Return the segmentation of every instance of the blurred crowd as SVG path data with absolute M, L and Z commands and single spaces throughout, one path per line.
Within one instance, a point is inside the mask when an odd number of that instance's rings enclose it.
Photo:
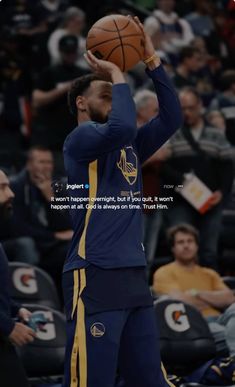
M 72 0 L 12 0 L 0 2 L 1 41 L 0 46 L 0 167 L 9 175 L 14 195 L 14 215 L 10 222 L 0 230 L 0 236 L 10 260 L 20 260 L 44 267 L 54 278 L 59 286 L 59 275 L 72 233 L 67 211 L 51 211 L 50 201 L 55 185 L 62 189 L 65 178 L 62 155 L 62 148 L 65 137 L 77 125 L 67 107 L 67 93 L 74 79 L 90 71 L 84 59 L 87 32 L 95 20 L 110 13 L 137 14 L 151 37 L 158 55 L 179 94 L 184 118 L 184 125 L 168 143 L 143 165 L 144 196 L 173 196 L 173 201 L 168 210 L 145 211 L 145 245 L 149 266 L 153 265 L 161 256 L 169 257 L 170 253 L 165 244 L 165 232 L 168 227 L 184 222 L 195 226 L 200 231 L 200 264 L 222 271 L 220 258 L 227 252 L 235 251 L 233 233 L 235 229 L 234 151 L 235 141 L 235 3 L 231 0 L 183 0 L 179 2 L 168 0 L 105 1 L 97 9 L 95 1 L 89 6 L 89 2 Z M 136 103 L 138 126 L 142 125 L 157 113 L 157 101 L 145 74 L 143 64 L 139 63 L 126 74 Z M 202 216 L 172 188 L 182 184 L 192 172 L 213 192 L 209 210 Z M 235 266 L 235 258 L 232 258 L 232 271 Z M 54 268 L 56 259 L 58 272 Z
M 72 227 L 68 211 L 65 207 L 59 211 L 51 208 L 51 199 L 58 196 L 66 201 L 66 178 L 64 170 L 62 149 L 65 138 L 77 123 L 67 107 L 67 94 L 74 79 L 90 72 L 83 55 L 86 49 L 86 34 L 94 22 L 101 17 L 114 13 L 138 15 L 152 40 L 157 54 L 178 92 L 184 120 L 183 126 L 142 167 L 144 196 L 156 201 L 160 196 L 166 199 L 167 209 L 161 208 L 156 209 L 146 208 L 144 212 L 144 246 L 146 252 L 149 284 L 157 296 L 167 296 L 192 305 L 206 318 L 216 343 L 217 353 L 235 356 L 235 340 L 234 336 L 235 312 L 234 294 L 221 278 L 225 275 L 235 276 L 235 180 L 234 176 L 235 138 L 235 0 L 117 0 L 92 1 L 64 0 L 1 0 L 0 5 L 0 135 L 0 256 L 2 283 L 7 298 L 7 256 L 9 261 L 25 263 L 37 266 L 48 272 L 55 282 L 62 306 L 61 277 L 63 265 L 72 235 Z M 158 103 L 156 95 L 145 73 L 145 64 L 139 63 L 126 74 L 136 106 L 138 127 L 143 125 L 158 113 Z M 183 186 L 196 176 L 211 192 L 205 211 L 197 211 L 180 193 L 179 187 Z M 32 332 L 16 324 L 19 333 L 13 329 L 13 340 L 8 331 L 2 333 L 18 345 L 25 330 L 24 344 L 31 341 Z M 10 316 L 9 303 L 4 311 L 1 303 L 0 313 Z M 18 316 L 23 312 L 17 307 Z

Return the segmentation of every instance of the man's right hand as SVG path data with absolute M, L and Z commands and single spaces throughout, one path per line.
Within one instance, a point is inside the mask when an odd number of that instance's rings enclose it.
M 88 50 L 86 54 L 84 54 L 86 60 L 91 68 L 94 72 L 94 73 L 103 78 L 106 80 L 112 81 L 112 83 L 125 83 L 126 81 L 123 74 L 117 65 L 109 61 L 98 59 L 93 55 L 91 51 Z
M 18 346 L 22 346 L 29 343 L 34 341 L 34 339 L 36 336 L 35 332 L 30 328 L 23 324 L 19 322 L 15 323 L 15 324 L 14 328 L 9 336 L 10 341 L 14 344 Z

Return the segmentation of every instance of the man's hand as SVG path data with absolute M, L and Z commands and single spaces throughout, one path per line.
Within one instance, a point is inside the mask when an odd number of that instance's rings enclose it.
M 142 24 L 137 16 L 131 17 L 133 16 L 127 16 L 130 18 L 135 22 L 141 31 L 144 37 L 144 44 L 145 42 L 144 49 L 144 55 L 143 60 L 148 58 L 155 54 L 155 50 L 151 39 L 149 35 L 145 32 L 143 24 Z
M 209 307 L 211 306 L 206 302 L 202 300 L 197 297 L 192 295 L 192 291 L 190 290 L 184 292 L 177 290 L 175 290 L 169 293 L 169 295 L 173 298 L 190 304 L 197 308 L 200 312 Z
M 124 83 L 126 82 L 123 74 L 119 68 L 118 66 L 111 62 L 103 60 L 98 59 L 94 56 L 90 50 L 88 50 L 84 55 L 85 58 L 91 68 L 94 72 L 96 74 L 102 78 L 109 81 L 111 80 L 114 83 Z
M 35 185 L 41 192 L 47 201 L 50 201 L 52 196 L 53 196 L 52 183 L 52 181 L 51 174 L 38 173 L 34 175 L 33 180 L 33 181 Z
M 30 317 L 31 317 L 32 313 L 27 309 L 23 307 L 21 308 L 20 308 L 18 312 L 18 316 L 22 321 L 27 322 L 28 322 Z
M 143 24 L 142 24 L 137 16 L 134 16 L 133 18 L 130 16 L 128 16 L 132 18 L 138 26 L 142 32 L 144 37 L 144 52 L 143 61 L 147 60 L 152 57 L 154 58 L 150 61 L 152 62 L 147 63 L 147 67 L 151 70 L 159 66 L 160 64 L 160 58 L 156 55 L 154 47 L 150 36 L 145 32 Z
M 223 197 L 222 192 L 218 190 L 216 191 L 214 191 L 212 196 L 210 200 L 210 206 L 213 207 L 217 205 L 219 203 L 220 203 Z
M 22 346 L 28 343 L 33 342 L 36 335 L 34 331 L 32 329 L 21 323 L 17 322 L 15 325 L 13 330 L 9 336 L 10 341 L 14 344 L 18 346 Z

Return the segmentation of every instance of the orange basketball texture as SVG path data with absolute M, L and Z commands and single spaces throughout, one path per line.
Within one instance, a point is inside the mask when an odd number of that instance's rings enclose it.
M 91 28 L 88 33 L 86 43 L 86 48 L 92 52 L 97 58 L 110 61 L 114 63 L 124 72 L 130 69 L 141 60 L 143 59 L 144 51 L 144 37 L 142 31 L 134 21 L 126 16 L 120 15 L 108 15 L 98 20 Z

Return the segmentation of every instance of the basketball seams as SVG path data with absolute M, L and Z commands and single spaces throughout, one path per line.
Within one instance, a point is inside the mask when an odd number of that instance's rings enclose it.
M 117 30 L 115 29 L 113 30 L 109 28 L 110 29 L 102 28 L 104 27 L 93 26 L 92 29 L 97 29 L 101 30 L 105 32 L 117 32 Z
M 142 57 L 140 52 L 134 45 L 127 43 L 123 43 L 124 48 L 125 47 L 128 46 L 135 50 L 138 54 L 140 58 L 141 61 Z
M 119 37 L 121 45 L 122 55 L 122 60 L 123 64 L 122 68 L 123 67 L 122 71 L 124 72 L 125 70 L 125 58 L 123 44 L 121 36 L 119 31 L 118 26 L 114 18 L 113 21 L 116 27 Z
M 120 41 L 120 37 L 118 36 L 114 38 L 111 38 L 110 40 L 110 38 L 99 43 L 97 43 L 94 45 L 89 47 L 89 50 L 91 50 L 96 47 L 105 43 L 106 43 L 117 40 L 118 38 Z M 128 38 L 136 36 L 141 36 L 141 34 L 137 33 L 133 34 L 129 34 L 121 37 L 124 38 Z M 88 40 L 89 40 L 93 39 L 91 37 L 90 39 L 88 35 Z
M 116 28 L 113 30 L 109 28 L 109 29 L 98 26 L 95 26 L 94 24 L 93 29 L 97 29 L 102 30 L 106 32 L 117 32 L 117 27 L 119 31 L 122 31 L 127 28 L 130 23 L 129 19 L 126 24 L 123 27 L 119 28 L 119 26 L 115 25 Z
M 130 20 L 128 20 L 126 25 L 120 28 L 119 27 L 117 24 L 118 31 L 120 31 L 120 32 L 127 28 L 130 23 Z M 119 22 L 117 21 L 119 20 L 115 21 L 115 23 Z
M 109 60 L 110 57 L 117 48 L 121 48 L 121 46 L 119 43 L 117 46 L 113 47 L 111 51 L 110 51 L 108 55 L 105 59 L 105 60 Z
M 86 41 L 87 49 L 91 50 L 96 55 L 100 54 L 104 60 L 109 60 L 119 66 L 122 71 L 126 71 L 135 65 L 143 56 L 143 43 L 142 38 L 143 34 L 140 28 L 138 28 L 133 21 L 122 15 L 110 15 L 99 20 L 98 25 L 93 25 L 88 34 Z

